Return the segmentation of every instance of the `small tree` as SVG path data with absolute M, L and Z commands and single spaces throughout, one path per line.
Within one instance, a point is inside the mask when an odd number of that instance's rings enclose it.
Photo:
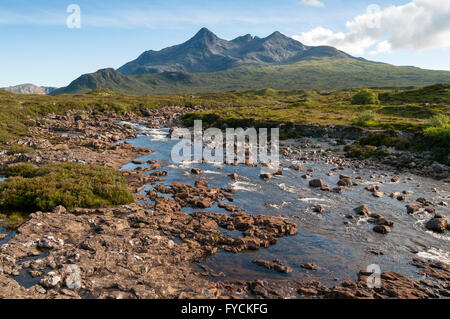
M 361 113 L 354 115 L 351 119 L 352 124 L 360 126 L 364 126 L 371 122 L 377 121 L 378 117 L 376 112 L 369 110 L 368 110 Z
M 449 124 L 449 117 L 443 114 L 439 114 L 432 116 L 429 120 L 429 124 L 433 127 L 447 127 Z
M 380 102 L 378 98 L 378 95 L 372 91 L 368 89 L 363 89 L 353 96 L 351 104 L 356 105 L 364 105 L 379 104 Z

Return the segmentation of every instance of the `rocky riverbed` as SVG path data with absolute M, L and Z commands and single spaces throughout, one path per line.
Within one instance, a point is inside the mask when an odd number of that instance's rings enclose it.
M 282 173 L 261 179 L 258 167 L 242 165 L 214 165 L 206 163 L 171 163 L 169 155 L 174 142 L 167 139 L 168 128 L 179 124 L 177 120 L 186 110 L 177 106 L 156 110 L 141 119 L 131 114 L 116 118 L 87 114 L 51 115 L 36 122 L 28 137 L 17 142 L 38 151 L 14 156 L 5 154 L 0 158 L 3 166 L 21 162 L 43 163 L 65 161 L 105 165 L 122 170 L 136 199 L 136 204 L 112 208 L 67 210 L 59 206 L 52 212 L 35 212 L 15 231 L 0 230 L 0 298 L 245 298 L 252 297 L 275 298 L 437 298 L 450 296 L 450 237 L 448 227 L 450 192 L 447 167 L 407 167 L 367 160 L 350 160 L 343 156 L 342 148 L 332 139 L 307 138 L 282 142 Z M 381 288 L 368 288 L 366 279 L 373 274 L 365 268 L 375 263 L 381 268 Z

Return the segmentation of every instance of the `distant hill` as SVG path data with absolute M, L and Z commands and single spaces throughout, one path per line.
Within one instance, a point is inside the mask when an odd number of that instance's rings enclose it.
M 7 87 L 2 89 L 13 93 L 20 94 L 48 94 L 52 92 L 57 88 L 53 87 L 42 87 L 31 84 L 23 84 L 14 86 Z
M 118 72 L 111 68 L 106 68 L 90 74 L 86 74 L 81 76 L 71 83 L 68 87 L 55 90 L 50 95 L 57 95 L 63 93 L 84 93 L 97 88 L 104 88 L 119 92 L 127 92 L 141 94 L 145 92 L 149 87 L 145 84 L 132 77 L 126 76 Z
M 307 46 L 278 32 L 264 38 L 254 37 L 247 35 L 229 41 L 221 39 L 204 27 L 192 38 L 185 43 L 167 48 L 160 51 L 146 51 L 135 60 L 125 64 L 116 71 L 112 69 L 103 69 L 93 73 L 84 75 L 72 82 L 69 86 L 53 91 L 52 95 L 67 93 L 83 93 L 96 88 L 104 88 L 120 92 L 136 94 L 158 94 L 253 89 L 260 89 L 270 87 L 276 89 L 339 89 L 352 87 L 383 86 L 422 86 L 440 82 L 450 82 L 450 72 L 425 70 L 413 67 L 399 67 L 387 64 L 369 61 L 355 57 L 331 47 L 323 46 L 313 47 Z

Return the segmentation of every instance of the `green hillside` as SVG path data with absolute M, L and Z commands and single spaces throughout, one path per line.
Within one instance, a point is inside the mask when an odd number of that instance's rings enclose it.
M 59 89 L 53 92 L 52 95 L 67 93 L 84 93 L 99 87 L 110 89 L 119 92 L 141 95 L 146 94 L 174 94 L 196 92 L 196 93 L 241 90 L 263 89 L 269 87 L 280 90 L 301 89 L 318 89 L 323 90 L 342 89 L 356 87 L 396 87 L 423 86 L 435 83 L 450 83 L 450 71 L 434 71 L 411 67 L 402 67 L 353 59 L 324 57 L 306 60 L 291 64 L 266 66 L 262 67 L 254 66 L 241 67 L 213 73 L 193 73 L 167 72 L 155 74 L 131 75 L 124 75 L 111 69 L 101 70 L 96 73 L 85 75 L 72 82 L 68 87 Z
M 421 103 L 441 103 L 445 104 L 450 105 L 450 85 L 444 84 L 436 84 L 438 85 L 429 86 L 421 88 L 417 88 L 400 92 L 380 94 L 379 98 L 384 102 L 388 102 L 391 104 Z

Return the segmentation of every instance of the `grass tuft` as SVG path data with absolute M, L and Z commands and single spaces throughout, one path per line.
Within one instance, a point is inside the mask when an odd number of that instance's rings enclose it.
M 27 163 L 12 166 L 5 171 L 8 178 L 0 183 L 0 209 L 5 210 L 32 211 L 39 210 L 50 211 L 58 205 L 62 205 L 69 209 L 78 207 L 85 208 L 98 208 L 131 203 L 134 199 L 127 186 L 127 182 L 120 172 L 110 168 L 92 165 L 84 165 L 76 163 L 58 163 L 48 164 L 41 167 L 36 167 Z

